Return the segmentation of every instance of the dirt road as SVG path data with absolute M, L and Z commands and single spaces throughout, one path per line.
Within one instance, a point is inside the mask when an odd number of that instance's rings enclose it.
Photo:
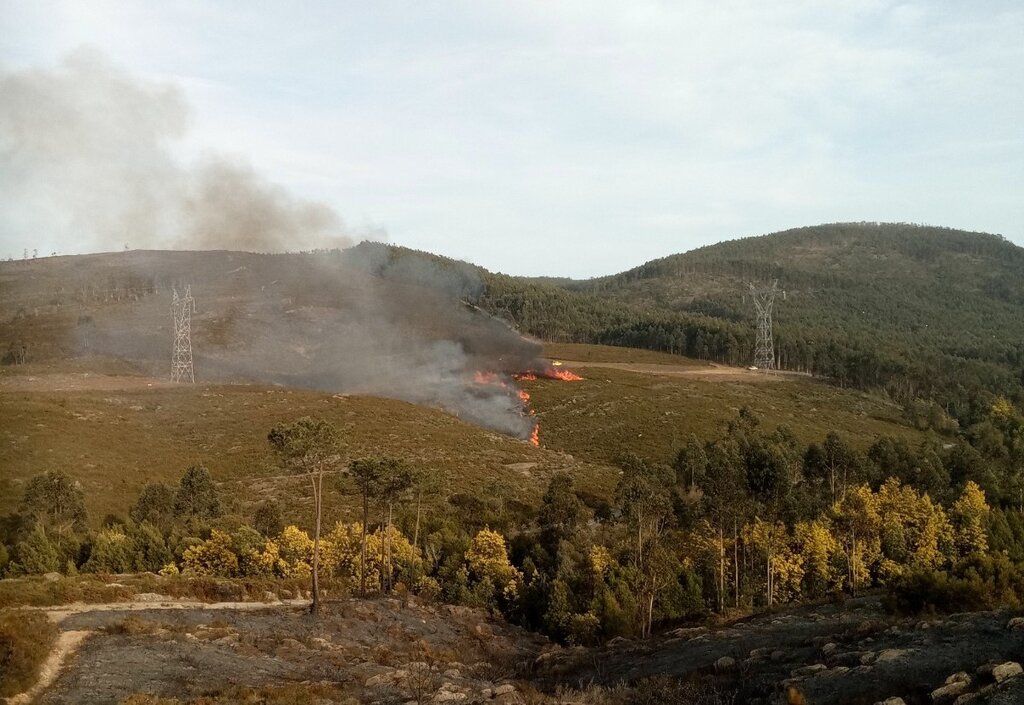
M 704 366 L 695 366 L 652 363 L 592 362 L 564 360 L 563 364 L 567 369 L 603 368 L 614 369 L 642 374 L 683 377 L 712 381 L 739 381 L 755 383 L 766 382 L 782 382 L 811 379 L 811 374 L 785 371 L 764 371 L 720 365 L 714 363 Z

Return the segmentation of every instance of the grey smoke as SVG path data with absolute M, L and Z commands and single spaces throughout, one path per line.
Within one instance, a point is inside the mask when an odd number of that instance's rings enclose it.
M 8 241 L 21 241 L 29 247 L 37 240 L 78 244 L 81 249 L 119 249 L 127 242 L 134 248 L 240 249 L 254 251 L 276 251 L 348 246 L 352 238 L 341 217 L 325 204 L 297 198 L 241 161 L 210 155 L 188 164 L 175 156 L 174 147 L 187 133 L 189 110 L 181 91 L 172 85 L 147 83 L 119 69 L 97 52 L 79 50 L 53 69 L 0 70 L 0 230 Z
M 390 397 L 443 408 L 465 420 L 525 439 L 535 425 L 513 387 L 475 382 L 477 370 L 502 375 L 542 367 L 539 346 L 473 306 L 485 287 L 478 270 L 469 265 L 365 242 L 355 248 L 289 256 L 194 250 L 292 251 L 346 246 L 348 233 L 340 217 L 325 205 L 297 198 L 240 162 L 210 156 L 188 165 L 175 158 L 172 146 L 188 129 L 188 112 L 180 90 L 141 81 L 110 65 L 103 57 L 85 51 L 70 57 L 54 70 L 0 71 L 0 225 L 6 233 L 52 232 L 106 249 L 172 247 L 179 252 L 130 251 L 112 255 L 16 263 L 18 276 L 12 278 L 11 300 L 44 301 L 41 315 L 56 314 L 54 329 L 69 326 L 51 349 L 32 350 L 35 360 L 75 356 L 121 358 L 152 375 L 166 376 L 172 336 L 168 306 L 172 287 L 190 284 L 199 306 L 192 325 L 197 380 L 204 382 L 257 382 Z M 20 332 L 0 326 L 0 346 L 15 343 Z

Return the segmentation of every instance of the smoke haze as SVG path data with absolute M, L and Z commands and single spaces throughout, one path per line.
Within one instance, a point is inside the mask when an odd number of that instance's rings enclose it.
M 134 248 L 226 249 L 254 251 L 276 251 L 349 246 L 352 239 L 341 217 L 326 204 L 300 199 L 254 171 L 248 164 L 217 156 L 205 156 L 196 163 L 182 163 L 172 151 L 188 130 L 188 107 L 180 90 L 173 86 L 148 84 L 111 65 L 101 54 L 80 49 L 54 69 L 0 70 L 0 231 L 9 242 L 22 242 L 30 249 L 35 241 L 75 243 L 83 250 L 117 250 L 127 243 Z
M 471 305 L 485 288 L 478 270 L 468 265 L 366 243 L 348 250 L 289 256 L 241 254 L 343 247 L 351 244 L 342 218 L 326 205 L 297 198 L 242 163 L 210 155 L 188 165 L 175 157 L 174 147 L 188 129 L 188 109 L 178 88 L 139 81 L 92 52 L 77 52 L 53 70 L 0 71 L 0 228 L 31 247 L 37 233 L 44 241 L 79 242 L 78 249 L 134 250 L 117 254 L 5 263 L 0 283 L 0 311 L 10 326 L 0 326 L 0 346 L 20 349 L 28 341 L 29 358 L 38 361 L 75 357 L 123 359 L 152 375 L 166 375 L 173 335 L 168 308 L 172 288 L 190 284 L 198 303 L 192 329 L 197 381 L 270 383 L 390 397 L 443 408 L 471 422 L 526 439 L 535 426 L 507 375 L 541 366 L 539 346 Z M 479 383 L 476 372 L 497 375 L 491 383 Z M 172 248 L 181 252 L 151 252 L 141 248 Z M 41 324 L 53 337 L 40 337 Z

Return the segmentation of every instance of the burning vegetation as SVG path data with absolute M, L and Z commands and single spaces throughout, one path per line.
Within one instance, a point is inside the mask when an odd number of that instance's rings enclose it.
M 512 381 L 534 381 L 540 379 L 546 379 L 566 381 L 582 381 L 582 377 L 568 370 L 562 369 L 560 361 L 553 361 L 538 371 L 532 369 L 522 372 L 513 373 L 507 376 L 491 371 L 475 371 L 473 378 L 474 384 L 500 390 L 505 393 L 514 394 L 519 400 L 521 404 L 521 413 L 525 419 L 532 417 L 536 414 L 530 407 L 530 394 L 526 391 L 515 386 Z M 527 439 L 533 446 L 540 447 L 540 436 L 539 423 L 534 422 L 531 430 Z

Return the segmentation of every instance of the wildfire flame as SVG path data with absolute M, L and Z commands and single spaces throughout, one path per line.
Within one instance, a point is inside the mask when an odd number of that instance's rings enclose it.
M 527 391 L 516 388 L 507 381 L 508 377 L 492 371 L 475 371 L 473 379 L 474 383 L 484 385 L 495 385 L 505 389 L 514 391 L 518 399 L 522 402 L 524 415 L 533 416 L 535 412 L 529 408 L 530 395 Z M 582 377 L 568 370 L 561 369 L 561 362 L 554 361 L 542 370 L 529 370 L 511 375 L 512 378 L 518 381 L 533 381 L 540 378 L 567 381 L 582 381 Z M 536 447 L 540 446 L 540 425 L 535 423 L 528 439 L 529 443 Z

